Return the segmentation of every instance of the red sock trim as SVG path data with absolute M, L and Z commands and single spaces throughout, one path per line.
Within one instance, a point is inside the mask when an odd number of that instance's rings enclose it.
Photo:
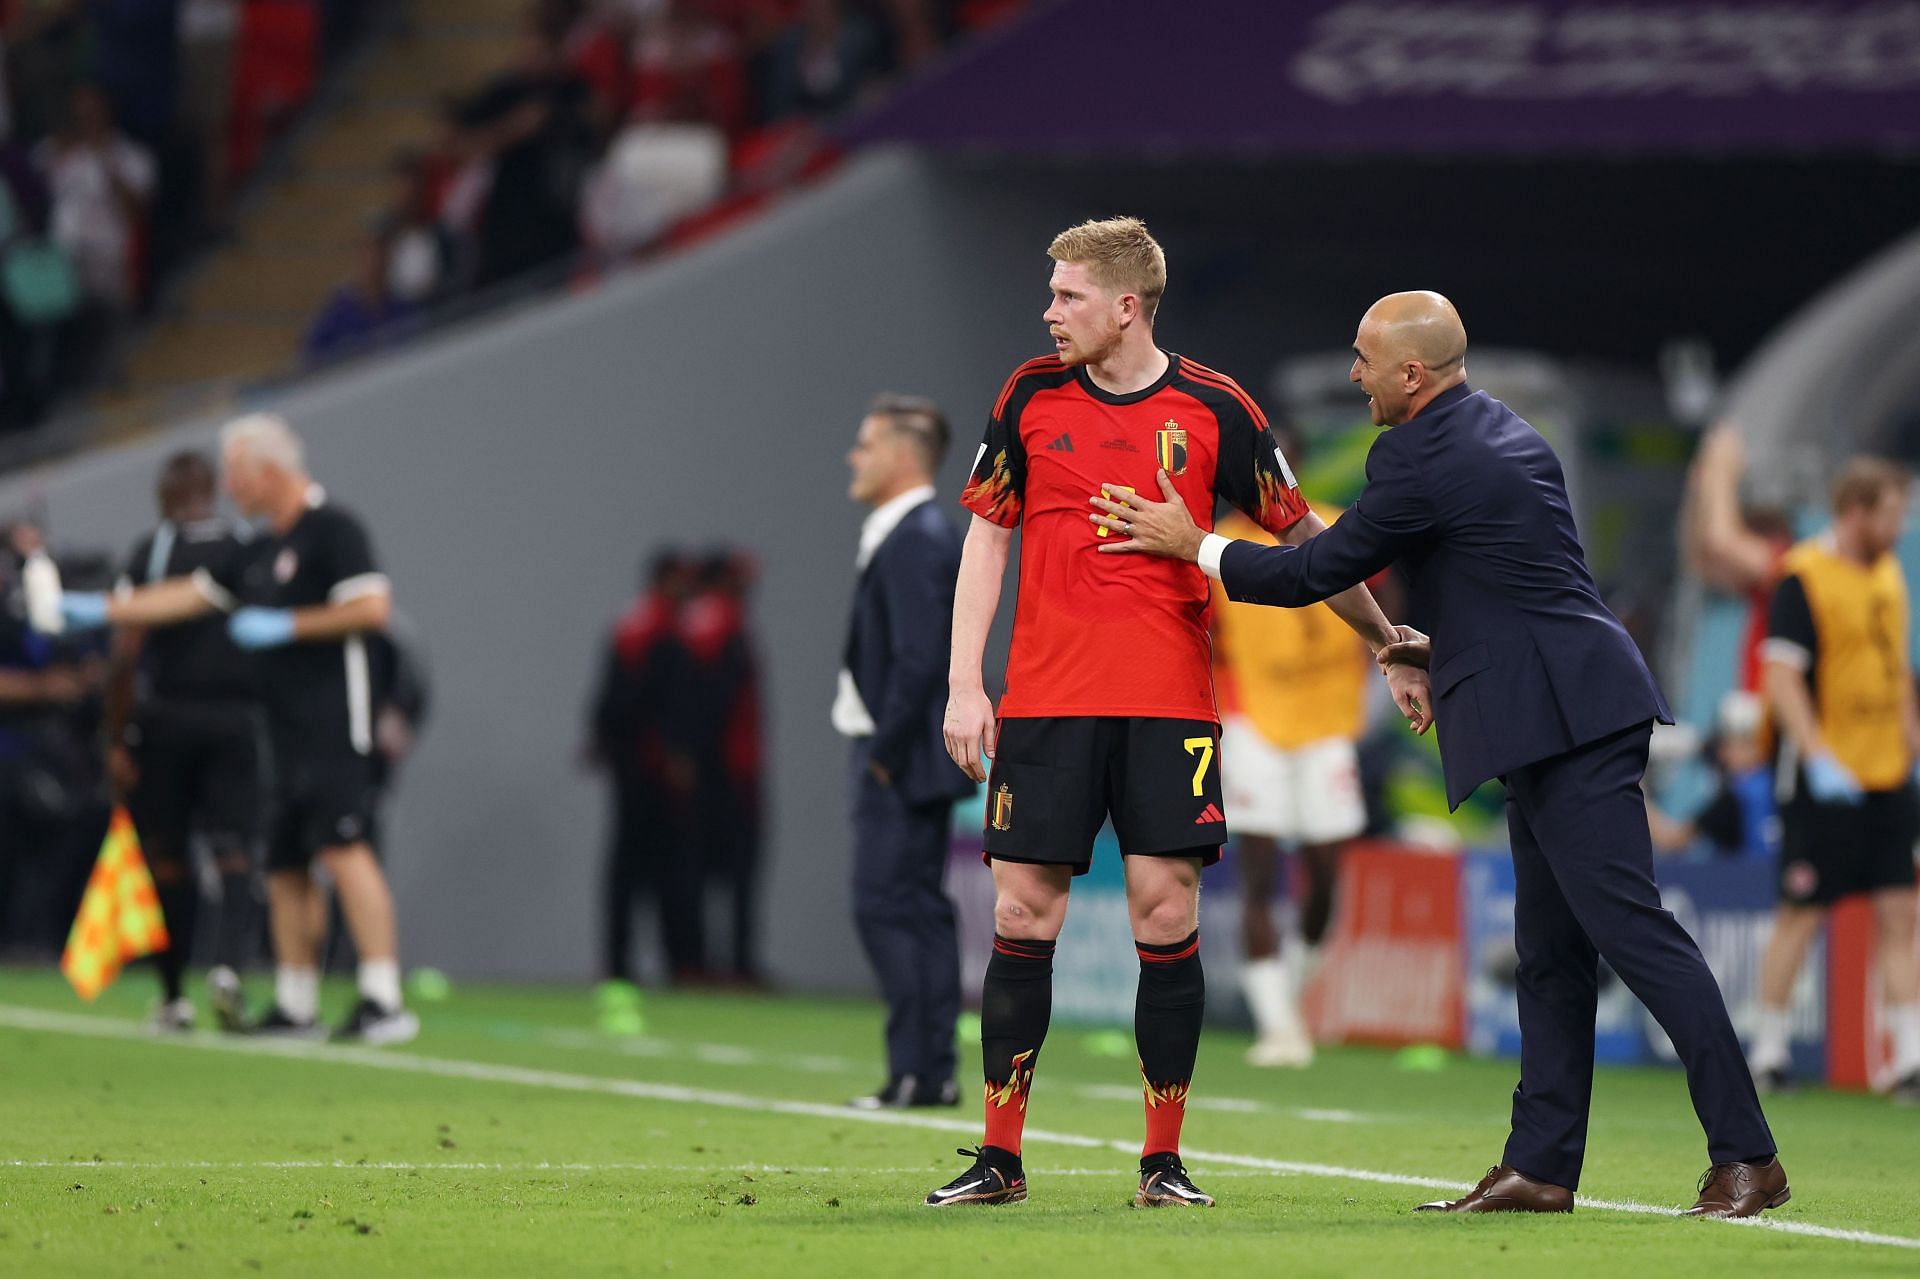
M 1197 929 L 1185 941 L 1169 945 L 1157 946 L 1136 941 L 1136 952 L 1142 963 L 1170 963 L 1188 959 L 1199 951 L 1199 935 Z
M 1057 942 L 1050 940 L 1024 939 L 1009 939 L 996 934 L 994 940 L 994 951 L 1015 958 L 1034 960 L 1044 960 L 1051 959 L 1055 952 Z

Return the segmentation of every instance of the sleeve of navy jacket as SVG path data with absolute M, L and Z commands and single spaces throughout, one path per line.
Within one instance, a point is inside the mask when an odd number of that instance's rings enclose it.
M 1298 546 L 1270 547 L 1238 540 L 1227 547 L 1221 558 L 1221 580 L 1231 600 L 1256 604 L 1295 607 L 1309 605 L 1339 593 L 1374 576 L 1400 556 L 1406 547 L 1431 528 L 1431 513 L 1411 451 L 1392 429 L 1375 440 L 1367 462 L 1368 483 L 1361 495 L 1337 523 Z

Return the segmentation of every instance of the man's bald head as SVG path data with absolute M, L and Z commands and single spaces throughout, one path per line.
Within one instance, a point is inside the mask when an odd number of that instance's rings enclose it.
M 1354 343 L 1355 359 L 1349 378 L 1368 392 L 1375 424 L 1396 426 L 1412 417 L 1439 393 L 1465 380 L 1466 333 L 1458 312 L 1447 298 L 1432 291 L 1409 291 L 1387 295 L 1373 304 L 1362 318 Z

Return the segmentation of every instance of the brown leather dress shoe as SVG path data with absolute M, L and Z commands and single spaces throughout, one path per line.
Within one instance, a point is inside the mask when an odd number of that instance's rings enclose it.
M 1573 1192 L 1566 1188 L 1534 1180 L 1507 1165 L 1491 1168 L 1474 1189 L 1461 1199 L 1436 1201 L 1419 1205 L 1414 1211 L 1433 1211 L 1455 1213 L 1508 1212 L 1564 1213 L 1573 1211 Z
M 1780 1207 L 1791 1198 L 1786 1173 L 1777 1157 L 1771 1157 L 1762 1163 L 1716 1163 L 1701 1177 L 1698 1201 L 1681 1215 L 1717 1218 L 1742 1218 L 1756 1216 L 1764 1210 Z

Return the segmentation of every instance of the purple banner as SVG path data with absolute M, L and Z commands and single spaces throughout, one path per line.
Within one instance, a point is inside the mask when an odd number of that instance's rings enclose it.
M 1585 150 L 1628 151 L 1903 148 L 1920 142 L 1920 0 L 1832 3 L 1750 0 L 1575 3 L 1564 0 L 1412 3 L 1375 0 L 1210 0 L 1184 5 L 1155 0 L 1059 0 L 956 55 L 946 67 L 909 85 L 842 131 L 851 142 L 898 140 L 936 146 L 1047 153 L 1278 153 Z

